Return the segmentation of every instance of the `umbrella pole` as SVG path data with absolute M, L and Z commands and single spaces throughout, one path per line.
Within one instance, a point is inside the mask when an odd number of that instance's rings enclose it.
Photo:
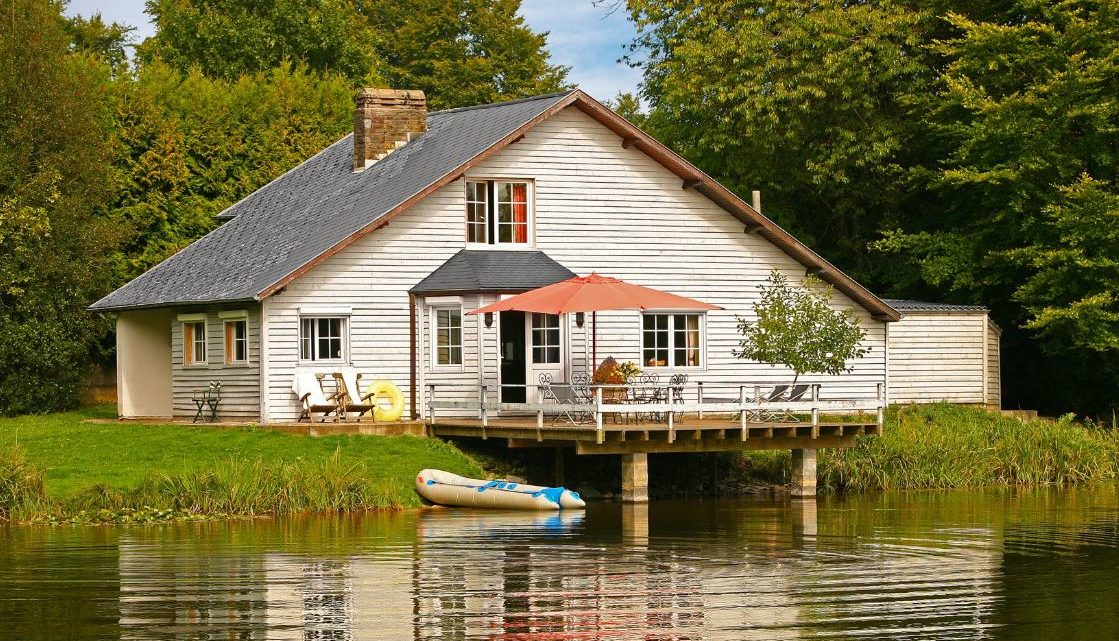
M 597 367 L 597 312 L 592 310 L 592 373 L 596 371 Z

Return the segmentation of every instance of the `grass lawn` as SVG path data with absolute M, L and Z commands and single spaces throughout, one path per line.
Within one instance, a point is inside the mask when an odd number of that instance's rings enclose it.
M 419 504 L 409 489 L 417 471 L 429 466 L 471 476 L 483 474 L 478 464 L 454 447 L 438 440 L 407 436 L 380 436 L 346 435 L 314 437 L 287 434 L 261 429 L 223 429 L 177 425 L 151 425 L 126 422 L 110 423 L 87 423 L 84 418 L 115 418 L 116 406 L 106 405 L 73 412 L 0 419 L 0 453 L 17 444 L 28 462 L 44 472 L 45 490 L 51 498 L 67 499 L 99 484 L 121 490 L 135 488 L 154 475 L 174 476 L 228 467 L 237 463 L 325 465 L 337 451 L 343 464 L 361 466 L 361 475 L 371 482 L 401 488 L 400 504 L 407 505 Z

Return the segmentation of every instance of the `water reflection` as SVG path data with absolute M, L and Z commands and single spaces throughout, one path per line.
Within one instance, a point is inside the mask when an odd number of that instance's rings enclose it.
M 452 511 L 117 528 L 0 528 L 0 628 L 12 639 L 717 639 L 797 639 L 805 637 L 938 639 L 1089 639 L 1117 627 L 1119 540 L 1116 490 L 1091 490 L 958 494 L 886 495 L 820 502 L 758 501 L 663 502 L 644 506 L 597 504 L 582 512 L 541 514 Z

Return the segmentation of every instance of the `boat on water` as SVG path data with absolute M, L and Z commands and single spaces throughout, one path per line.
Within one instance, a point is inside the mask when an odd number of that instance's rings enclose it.
M 544 487 L 502 480 L 486 480 L 472 479 L 441 470 L 425 469 L 416 476 L 416 491 L 423 498 L 437 505 L 483 508 L 533 510 L 551 510 L 581 508 L 586 506 L 579 494 L 561 487 Z

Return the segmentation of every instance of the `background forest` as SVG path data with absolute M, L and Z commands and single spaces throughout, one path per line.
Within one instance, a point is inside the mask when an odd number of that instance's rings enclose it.
M 1119 397 L 1119 5 L 1112 0 L 1011 0 L 761 1 L 631 0 L 602 7 L 627 12 L 639 29 L 628 59 L 645 73 L 640 96 L 617 95 L 611 105 L 740 194 L 761 188 L 767 214 L 881 295 L 988 305 L 1003 330 L 1004 402 L 1053 414 L 1069 411 L 1110 419 Z M 72 408 L 93 365 L 112 362 L 112 320 L 87 314 L 85 306 L 212 229 L 218 212 L 350 131 L 353 89 L 364 85 L 424 89 L 432 110 L 509 99 L 566 88 L 566 70 L 548 59 L 546 34 L 532 32 L 518 15 L 520 0 L 150 0 L 156 35 L 134 43 L 126 25 L 62 16 L 63 4 L 50 0 L 0 0 L 0 415 Z

